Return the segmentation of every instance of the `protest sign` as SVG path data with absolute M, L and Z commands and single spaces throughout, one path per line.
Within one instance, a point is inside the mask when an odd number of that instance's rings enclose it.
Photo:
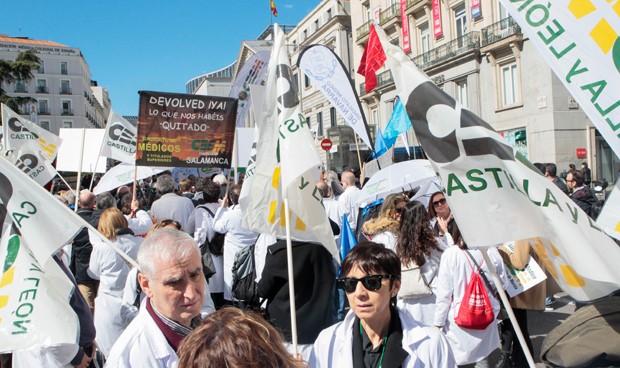
M 136 165 L 142 166 L 189 167 L 209 167 L 230 168 L 234 136 L 237 105 L 237 99 L 220 97 L 166 93 L 162 92 L 140 91 L 140 98 L 137 141 Z
M 506 269 L 506 274 L 508 282 L 505 290 L 511 298 L 529 289 L 543 281 L 547 278 L 544 272 L 538 263 L 531 257 L 523 269 L 516 269 L 506 262 L 504 265 Z M 514 242 L 509 242 L 504 244 L 504 246 L 510 253 L 514 252 Z

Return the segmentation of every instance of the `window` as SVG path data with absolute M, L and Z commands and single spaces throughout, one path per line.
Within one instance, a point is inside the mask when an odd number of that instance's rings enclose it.
M 306 117 L 306 123 L 309 128 L 311 127 L 311 119 L 308 115 L 308 117 Z
M 378 125 L 379 123 L 379 112 L 377 108 L 374 109 L 373 108 L 371 112 L 372 116 L 372 124 L 374 125 Z
M 335 107 L 331 107 L 330 110 L 330 126 L 333 127 L 337 126 L 337 118 L 336 111 Z
M 318 19 L 314 21 L 314 31 L 316 32 L 319 28 L 319 21 Z
M 502 65 L 500 67 L 501 81 L 501 85 L 502 107 L 506 107 L 520 103 L 520 91 L 518 69 L 516 62 L 513 62 L 508 64 Z
M 60 94 L 71 94 L 70 81 L 68 80 L 61 80 L 60 83 Z
M 329 21 L 332 17 L 332 10 L 331 8 L 326 10 L 328 11 L 326 12 L 327 16 L 327 20 Z
M 38 114 L 43 115 L 48 115 L 50 114 L 48 102 L 47 100 L 38 100 Z
M 40 122 L 40 127 L 48 131 L 50 131 L 50 122 L 48 121 L 40 121 L 39 124 Z
M 304 74 L 304 86 L 305 88 L 309 88 L 310 86 L 310 80 L 308 76 Z
M 458 38 L 458 47 L 463 47 L 465 41 L 461 37 L 467 33 L 467 21 L 465 5 L 463 4 L 454 9 L 456 37 Z
M 62 101 L 61 110 L 61 115 L 73 115 L 73 113 L 71 107 L 71 101 L 67 100 L 63 100 L 65 101 Z
M 67 62 L 60 62 L 60 66 L 61 74 L 63 75 L 67 75 L 68 73 L 68 67 Z
M 73 122 L 71 121 L 63 121 L 63 128 L 73 128 Z
M 308 34 L 307 30 L 303 30 L 303 37 L 302 42 L 306 40 L 308 35 Z
M 42 74 L 44 74 L 45 73 L 44 62 L 42 59 L 39 63 L 39 65 L 37 69 L 37 73 Z
M 323 127 L 322 112 L 318 112 L 316 117 L 317 119 L 317 135 L 319 136 L 323 136 Z
M 498 1 L 499 19 L 500 20 L 504 19 L 509 17 L 508 13 L 504 6 Z
M 19 79 L 15 81 L 15 93 L 26 93 L 27 91 L 27 85 L 26 81 Z
M 456 97 L 457 101 L 461 104 L 462 107 L 467 108 L 468 108 L 468 103 L 467 84 L 467 80 L 465 79 L 456 82 Z
M 47 80 L 43 79 L 37 79 L 37 83 L 36 92 L 39 93 L 47 93 L 49 92 L 47 88 Z

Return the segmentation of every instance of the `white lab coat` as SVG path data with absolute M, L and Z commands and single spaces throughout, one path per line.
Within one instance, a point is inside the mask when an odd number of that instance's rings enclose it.
M 122 307 L 122 297 L 125 284 L 130 268 L 129 264 L 106 243 L 94 242 L 88 272 L 91 277 L 100 281 L 97 295 L 95 302 L 94 322 L 97 333 L 96 340 L 100 351 L 107 357 L 114 343 L 125 329 L 131 320 L 127 318 Z M 143 238 L 130 235 L 121 235 L 113 242 L 132 259 L 136 258 L 138 250 Z
M 233 301 L 232 292 L 232 283 L 233 279 L 232 272 L 232 267 L 234 263 L 235 256 L 237 252 L 244 248 L 252 245 L 256 243 L 259 234 L 242 228 L 242 220 L 243 214 L 239 205 L 234 205 L 228 209 L 220 207 L 216 213 L 213 227 L 214 231 L 226 234 L 224 245 L 223 256 L 224 295 L 225 300 Z
M 425 368 L 456 367 L 456 363 L 446 338 L 436 328 L 423 326 L 414 321 L 406 311 L 398 309 L 403 333 L 402 347 L 409 355 L 403 363 L 403 368 Z M 322 331 L 314 344 L 309 362 L 310 366 L 318 368 L 323 367 L 329 368 L 333 367 L 344 368 L 353 367 L 353 326 L 355 319 L 354 311 L 349 311 L 344 320 Z
M 138 210 L 135 214 L 135 218 L 131 218 L 130 216 L 125 215 L 128 222 L 128 226 L 134 233 L 134 235 L 143 235 L 147 233 L 153 225 L 152 220 L 150 216 L 146 211 L 142 210 Z
M 204 208 L 195 207 L 194 215 L 196 228 L 194 234 L 194 239 L 197 245 L 199 246 L 204 243 L 206 239 L 213 239 L 215 233 L 213 229 L 214 219 Z M 210 289 L 212 293 L 224 293 L 224 287 L 223 256 L 216 256 L 211 254 L 212 259 L 216 270 L 216 272 L 208 281 Z M 207 207 L 215 214 L 220 206 L 219 203 L 209 203 L 202 205 Z
M 17 368 L 28 368 L 32 367 L 43 368 L 73 368 L 70 362 L 77 354 L 79 346 L 76 344 L 63 344 L 51 347 L 42 347 L 38 346 L 26 350 L 14 351 L 12 357 L 12 367 Z
M 178 358 L 174 350 L 168 343 L 165 337 L 146 309 L 146 302 L 141 304 L 141 307 L 138 315 L 130 324 L 114 345 L 106 362 L 105 367 L 116 368 L 140 367 L 159 368 L 178 368 Z
M 346 214 L 351 228 L 355 233 L 357 226 L 357 218 L 359 210 L 357 203 L 361 190 L 354 186 L 348 186 L 338 199 L 340 215 Z
M 467 260 L 471 261 L 466 253 L 457 246 L 451 246 L 442 254 L 437 281 L 437 296 L 434 323 L 437 326 L 443 326 L 443 331 L 446 335 L 459 365 L 470 364 L 482 360 L 500 346 L 499 332 L 496 323 L 492 323 L 484 330 L 463 329 L 455 324 L 454 319 L 459 310 L 466 286 L 471 277 L 472 267 Z M 506 285 L 506 278 L 502 259 L 496 248 L 488 248 L 488 254 L 503 284 Z M 484 271 L 488 280 L 492 283 L 491 275 L 480 251 L 476 249 L 470 249 L 469 251 Z M 489 294 L 495 315 L 499 314 L 500 306 L 499 301 Z

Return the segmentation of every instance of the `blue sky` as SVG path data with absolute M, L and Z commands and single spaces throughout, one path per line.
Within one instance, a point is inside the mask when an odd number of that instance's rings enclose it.
M 54 41 L 68 46 L 80 48 L 89 65 L 92 76 L 100 85 L 108 88 L 114 109 L 123 115 L 138 115 L 138 90 L 150 90 L 170 92 L 185 92 L 185 83 L 190 79 L 203 73 L 221 69 L 237 59 L 242 40 L 255 40 L 272 21 L 285 25 L 296 24 L 318 4 L 320 0 L 275 0 L 279 14 L 277 18 L 270 15 L 269 0 L 216 1 L 212 0 L 110 0 L 106 1 L 84 0 L 35 0 L 31 1 L 5 1 L 1 8 L 3 16 L 0 25 L 0 34 Z

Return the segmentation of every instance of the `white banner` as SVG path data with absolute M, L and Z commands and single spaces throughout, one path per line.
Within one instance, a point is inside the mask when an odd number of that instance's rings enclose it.
M 0 249 L 0 264 L 2 268 L 2 275 L 0 281 L 0 352 L 10 352 L 16 350 L 28 349 L 37 346 L 57 346 L 67 344 L 75 346 L 78 342 L 79 322 L 76 314 L 70 306 L 69 301 L 73 286 L 67 276 L 52 258 L 44 264 L 40 262 L 34 257 L 33 252 L 23 238 L 16 234 L 2 236 L 2 245 Z
M 239 202 L 244 212 L 243 226 L 254 231 L 276 235 L 285 236 L 284 198 L 288 198 L 291 224 L 291 238 L 298 240 L 313 241 L 322 244 L 331 252 L 335 259 L 339 257 L 326 213 L 316 190 L 315 183 L 318 179 L 318 167 L 320 163 L 309 129 L 300 113 L 299 102 L 292 81 L 292 75 L 284 41 L 284 32 L 275 24 L 275 39 L 267 82 L 264 118 L 259 119 L 255 170 L 250 170 L 250 164 Z
M 132 164 L 128 164 L 122 163 L 112 168 L 108 171 L 105 174 L 100 180 L 97 186 L 93 189 L 93 193 L 96 195 L 113 190 L 123 185 L 132 183 L 134 179 L 134 171 L 136 171 L 136 180 L 140 180 L 160 173 L 167 170 L 171 170 L 173 168 L 168 168 L 156 167 L 158 168 L 141 166 L 136 167 Z M 194 168 L 190 168 L 193 170 L 198 174 L 198 169 Z
M 264 81 L 270 56 L 270 51 L 260 51 L 252 56 L 246 61 L 237 75 L 234 83 L 228 96 L 239 100 L 237 111 L 236 124 L 237 127 L 243 127 L 246 119 L 247 114 L 252 103 L 252 97 L 250 85 L 259 85 Z
M 61 146 L 58 155 L 58 159 L 56 165 L 57 171 L 79 172 L 77 171 L 104 173 L 106 170 L 106 160 L 99 157 L 99 151 L 104 137 L 105 129 L 61 128 L 59 133 L 63 140 L 72 143 Z M 83 153 L 80 151 L 83 141 Z M 82 163 L 81 169 L 80 162 Z
M 10 162 L 14 163 L 17 168 L 23 171 L 23 172 L 42 186 L 44 186 L 52 180 L 56 176 L 57 172 L 56 170 L 47 159 L 42 155 L 38 144 L 32 142 L 13 151 L 6 157 Z
M 490 125 L 462 106 L 428 79 L 400 49 L 389 42 L 383 30 L 377 26 L 377 32 L 381 40 L 401 100 L 405 105 L 417 137 L 444 184 L 449 205 L 466 242 L 473 247 L 490 246 L 516 240 L 540 237 L 534 248 L 563 290 L 579 301 L 590 301 L 606 296 L 620 289 L 620 275 L 617 271 L 617 261 L 620 257 L 620 248 L 567 196 L 511 147 L 502 138 Z
M 131 163 L 135 163 L 136 143 L 136 136 L 137 128 L 121 116 L 111 110 L 107 122 L 106 130 L 101 148 L 100 156 L 111 158 L 122 162 Z
M 62 142 L 61 138 L 23 118 L 5 105 L 1 105 L 2 112 L 3 130 L 5 141 L 5 150 L 15 150 L 19 149 L 30 142 L 36 142 L 40 147 L 41 152 L 48 160 L 53 161 L 57 154 L 60 146 Z
M 360 105 L 358 97 L 353 84 L 343 64 L 336 54 L 329 47 L 322 45 L 311 45 L 303 51 L 299 57 L 299 67 L 313 82 L 321 91 L 343 117 L 346 123 L 353 128 L 356 133 L 368 147 L 374 147 L 370 140 L 367 124 Z
M 48 258 L 60 248 L 69 242 L 79 231 L 82 225 L 82 220 L 68 208 L 55 198 L 41 186 L 35 184 L 22 172 L 5 159 L 0 157 L 0 224 L 11 225 L 13 230 L 20 232 L 24 240 L 30 245 L 30 249 L 33 255 L 41 264 L 45 264 Z M 5 228 L 3 232 L 0 228 L 1 233 L 7 232 L 9 228 Z
M 605 202 L 604 206 L 596 221 L 599 226 L 609 235 L 618 240 L 620 240 L 620 180 L 617 180 L 615 185 Z
M 524 33 L 534 44 L 543 57 L 579 104 L 616 154 L 620 157 L 620 44 L 617 40 L 620 33 L 620 10 L 618 5 L 610 1 L 588 1 L 554 0 L 552 7 L 550 2 L 539 0 L 518 1 L 510 0 L 501 0 L 502 4 L 521 27 Z

